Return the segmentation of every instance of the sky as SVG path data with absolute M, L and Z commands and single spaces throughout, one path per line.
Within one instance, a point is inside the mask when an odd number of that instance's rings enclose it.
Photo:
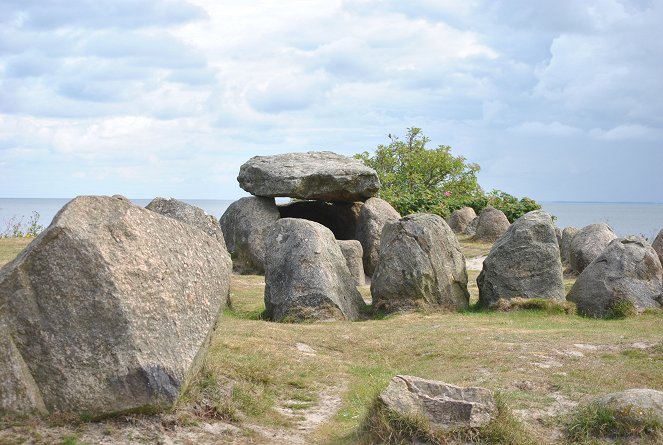
M 324 149 L 351 156 L 389 142 L 387 134 L 404 135 L 408 127 L 420 127 L 431 140 L 431 145 L 451 145 L 453 153 L 481 166 L 479 181 L 485 190 L 497 189 L 538 200 L 663 202 L 663 26 L 663 2 L 652 0 L 509 0 L 408 0 L 244 0 L 0 0 L 0 197 L 71 197 L 84 194 L 121 194 L 135 199 L 162 196 L 195 199 L 234 199 L 246 195 L 235 181 L 241 164 L 253 156 Z

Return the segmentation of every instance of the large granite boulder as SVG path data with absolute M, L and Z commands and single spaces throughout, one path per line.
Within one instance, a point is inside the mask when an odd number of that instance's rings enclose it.
M 507 218 L 503 212 L 490 206 L 488 206 L 481 211 L 478 217 L 474 239 L 478 241 L 493 242 L 500 238 L 506 231 L 509 228 L 510 224 Z
M 349 270 L 354 280 L 355 286 L 361 286 L 365 285 L 365 275 L 363 265 L 363 250 L 361 244 L 356 240 L 337 240 L 338 244 L 345 259 Z
M 653 420 L 663 425 L 663 392 L 651 389 L 630 389 L 623 391 L 609 394 L 596 398 L 591 402 L 596 406 L 609 410 L 621 424 L 627 425 L 634 430 L 638 430 L 647 425 Z
M 553 222 L 550 216 L 543 211 L 538 210 L 527 213 L 513 223 L 501 238 L 493 246 L 483 263 L 483 269 L 477 279 L 479 290 L 479 304 L 485 307 L 490 307 L 502 299 L 523 298 L 537 298 L 564 301 L 565 295 L 561 259 Z
M 569 253 L 569 264 L 572 270 L 577 273 L 581 273 L 587 266 L 599 256 L 611 241 L 618 237 L 606 223 L 590 224 L 578 231 L 571 242 Z
M 563 264 L 570 264 L 570 254 L 571 244 L 574 237 L 578 233 L 579 229 L 572 227 L 565 227 L 562 232 L 562 241 L 560 247 L 560 253 Z
M 387 223 L 382 231 L 380 259 L 372 279 L 371 290 L 374 307 L 388 311 L 407 310 L 423 307 L 444 308 L 453 310 L 467 308 L 469 301 L 468 282 L 465 259 L 455 235 L 443 219 L 436 215 L 420 213 L 407 216 L 395 222 Z
M 454 211 L 449 218 L 447 222 L 450 228 L 456 233 L 464 233 L 468 226 L 477 216 L 473 208 L 469 207 L 464 207 Z
M 0 269 L 0 320 L 4 320 L 2 348 L 11 352 L 0 357 L 0 369 L 12 369 L 13 378 L 0 378 L 3 406 L 9 392 L 16 394 L 20 411 L 27 411 L 25 403 L 34 403 L 35 411 L 62 412 L 99 416 L 124 411 L 170 408 L 197 370 L 229 294 L 231 259 L 223 245 L 197 228 L 147 210 L 122 199 L 86 196 L 74 199 L 57 214 L 50 225 L 13 261 Z
M 382 408 L 400 417 L 425 419 L 427 425 L 433 433 L 447 432 L 462 429 L 482 427 L 489 423 L 498 413 L 497 406 L 493 395 L 489 389 L 474 387 L 459 387 L 442 382 L 422 379 L 417 377 L 402 375 L 398 375 L 392 378 L 388 386 L 380 395 L 378 399 Z
M 376 172 L 356 159 L 325 151 L 320 152 L 292 153 L 269 156 L 255 156 L 240 167 L 238 179 L 241 188 L 256 196 L 277 197 L 287 197 L 328 201 L 363 201 L 377 194 L 380 184 Z
M 281 218 L 299 218 L 309 220 L 320 223 L 331 230 L 336 238 L 340 240 L 349 240 L 354 239 L 360 212 L 363 205 L 361 202 L 336 202 L 314 201 L 297 201 L 277 206 Z
M 576 303 L 579 313 L 593 317 L 604 317 L 623 313 L 627 307 L 639 312 L 649 308 L 660 308 L 663 303 L 663 268 L 659 259 L 652 247 L 642 237 L 631 236 L 613 240 L 593 262 L 582 271 L 566 298 Z
M 225 242 L 222 230 L 219 223 L 214 216 L 207 214 L 203 209 L 178 200 L 173 198 L 167 198 L 157 197 L 146 206 L 147 209 L 163 215 L 180 221 L 198 228 L 219 241 L 225 246 Z
M 265 269 L 264 261 L 265 253 L 265 236 L 267 231 L 280 217 L 274 198 L 256 197 L 251 196 L 239 199 L 230 205 L 220 219 L 220 223 L 227 247 L 233 258 L 233 266 L 236 272 L 249 274 L 253 273 L 263 274 Z
M 318 223 L 301 219 L 285 218 L 275 223 L 270 229 L 266 241 L 265 272 L 265 305 L 268 318 L 279 321 L 327 320 L 340 319 L 357 320 L 364 302 L 357 289 L 340 248 L 331 231 Z
M 657 253 L 658 256 L 662 264 L 663 262 L 663 228 L 658 234 L 654 240 L 652 244 L 652 246 Z
M 363 257 L 364 269 L 367 275 L 372 276 L 374 272 L 378 262 L 380 254 L 380 240 L 382 231 L 385 224 L 389 222 L 394 222 L 400 220 L 400 215 L 388 202 L 378 198 L 370 198 L 365 202 L 360 211 L 357 226 L 355 238 L 361 243 L 363 250 Z

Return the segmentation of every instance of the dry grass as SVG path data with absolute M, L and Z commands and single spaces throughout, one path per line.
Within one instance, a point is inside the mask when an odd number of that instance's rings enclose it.
M 493 244 L 480 241 L 474 241 L 471 236 L 462 234 L 457 234 L 456 236 L 461 246 L 461 250 L 467 259 L 487 255 Z
M 0 268 L 4 265 L 15 258 L 17 254 L 27 246 L 31 242 L 33 238 L 0 238 Z

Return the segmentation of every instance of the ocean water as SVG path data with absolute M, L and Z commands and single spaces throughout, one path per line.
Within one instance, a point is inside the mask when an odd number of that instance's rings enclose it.
M 580 228 L 593 223 L 603 222 L 609 224 L 619 236 L 633 235 L 643 235 L 651 241 L 663 227 L 663 203 L 654 204 L 644 203 L 599 203 L 577 202 L 543 202 L 542 207 L 548 212 L 556 216 L 556 224 L 561 228 L 572 226 Z M 30 219 L 31 214 L 35 211 L 39 213 L 40 217 L 39 221 L 44 227 L 48 226 L 55 215 L 70 199 L 66 198 L 0 198 L 0 233 L 2 233 L 11 221 L 23 220 L 24 224 Z M 218 219 L 234 200 L 186 199 L 181 200 L 201 208 Z M 137 204 L 143 206 L 149 204 L 150 199 L 131 199 Z

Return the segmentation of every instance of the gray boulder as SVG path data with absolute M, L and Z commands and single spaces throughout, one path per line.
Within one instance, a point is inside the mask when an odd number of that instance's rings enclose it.
M 419 213 L 406 216 L 398 221 L 386 224 L 382 233 L 380 258 L 371 283 L 371 291 L 374 307 L 388 311 L 407 310 L 423 307 L 445 308 L 453 310 L 467 308 L 469 301 L 469 294 L 467 288 L 467 274 L 465 260 L 456 237 L 443 219 L 436 215 Z
M 620 422 L 628 425 L 634 429 L 638 429 L 655 420 L 663 425 L 663 392 L 651 389 L 630 389 L 623 391 L 609 394 L 596 398 L 592 403 L 598 406 L 605 408 L 613 412 Z
M 477 217 L 473 219 L 473 220 L 469 222 L 464 231 L 464 234 L 471 236 L 472 236 L 476 235 L 476 231 L 479 220 L 479 218 Z
M 388 386 L 379 396 L 379 401 L 383 408 L 401 417 L 425 419 L 432 432 L 436 433 L 468 428 L 477 428 L 487 425 L 497 414 L 497 407 L 493 394 L 488 389 L 476 387 L 459 387 L 442 382 L 422 379 L 417 377 L 402 375 L 398 375 L 392 378 Z
M 328 320 L 341 319 L 355 320 L 359 318 L 360 310 L 364 303 L 357 289 L 340 248 L 331 231 L 320 224 L 302 219 L 284 218 L 275 223 L 270 229 L 266 238 L 265 287 L 265 299 L 266 313 L 269 318 L 276 321 Z
M 249 274 L 253 273 L 263 274 L 265 269 L 264 261 L 265 253 L 265 235 L 267 231 L 280 217 L 274 198 L 254 197 L 246 197 L 233 202 L 227 209 L 220 219 L 220 223 L 227 247 L 233 258 L 233 266 L 236 272 Z
M 3 406 L 7 398 L 6 391 L 14 391 L 19 404 L 34 403 L 34 410 L 58 411 L 98 416 L 131 410 L 170 408 L 198 369 L 216 325 L 219 313 L 228 300 L 231 268 L 230 256 L 221 244 L 198 229 L 150 211 L 121 199 L 88 196 L 75 198 L 57 214 L 50 225 L 13 261 L 0 269 L 0 317 L 5 323 L 2 348 L 11 352 L 0 357 L 0 369 L 13 369 L 14 378 L 0 378 Z
M 561 249 L 561 245 L 563 234 L 562 230 L 559 227 L 555 226 L 554 227 L 554 228 L 558 244 L 558 248 L 559 246 Z
M 355 286 L 363 286 L 365 283 L 365 275 L 363 265 L 363 250 L 359 241 L 355 240 L 337 240 L 338 244 L 345 259 L 349 270 L 354 280 Z
M 478 219 L 474 239 L 478 241 L 493 242 L 500 238 L 506 231 L 509 228 L 510 224 L 507 218 L 503 212 L 492 207 L 488 206 L 481 211 Z
M 555 231 L 551 217 L 546 212 L 538 210 L 527 213 L 513 223 L 501 238 L 493 246 L 483 263 L 483 269 L 477 279 L 479 290 L 479 303 L 485 307 L 490 307 L 502 299 L 523 298 L 537 298 L 564 301 L 565 295 L 561 259 Z
M 241 188 L 254 195 L 270 197 L 287 197 L 328 201 L 363 201 L 377 194 L 380 184 L 376 172 L 356 159 L 326 151 L 320 152 L 292 153 L 270 156 L 255 156 L 240 167 L 238 179 Z
M 572 270 L 577 273 L 581 273 L 587 266 L 599 256 L 611 241 L 618 237 L 606 223 L 590 224 L 578 231 L 571 242 L 569 253 L 569 264 Z
M 356 233 L 356 239 L 360 241 L 363 249 L 363 257 L 364 269 L 367 275 L 372 276 L 374 272 L 378 262 L 380 254 L 380 240 L 382 231 L 385 224 L 389 222 L 394 222 L 400 220 L 400 214 L 387 202 L 379 198 L 370 198 L 364 204 L 360 210 Z
M 464 233 L 468 226 L 477 216 L 473 208 L 469 207 L 464 207 L 453 212 L 447 221 L 450 228 L 456 233 Z
M 571 244 L 574 237 L 578 233 L 579 229 L 572 227 L 566 227 L 562 233 L 562 241 L 560 247 L 560 253 L 563 264 L 570 264 L 570 254 Z
M 219 223 L 214 216 L 208 215 L 203 209 L 178 200 L 173 198 L 165 198 L 157 197 L 146 206 L 147 209 L 168 217 L 175 219 L 198 228 L 219 241 L 225 246 L 225 242 L 222 230 Z
M 281 218 L 299 218 L 313 221 L 321 224 L 328 228 L 333 232 L 336 239 L 343 240 L 355 239 L 355 235 L 360 212 L 363 205 L 361 202 L 336 202 L 314 201 L 296 201 L 286 204 L 277 206 Z
M 663 228 L 658 234 L 654 240 L 652 246 L 657 253 L 658 256 L 662 264 L 663 262 Z
M 663 268 L 659 259 L 652 247 L 642 237 L 631 236 L 613 240 L 595 260 L 587 266 L 579 276 L 566 298 L 576 303 L 579 313 L 593 317 L 606 317 L 624 311 L 625 305 L 640 312 L 648 308 L 660 308 L 663 303 Z

